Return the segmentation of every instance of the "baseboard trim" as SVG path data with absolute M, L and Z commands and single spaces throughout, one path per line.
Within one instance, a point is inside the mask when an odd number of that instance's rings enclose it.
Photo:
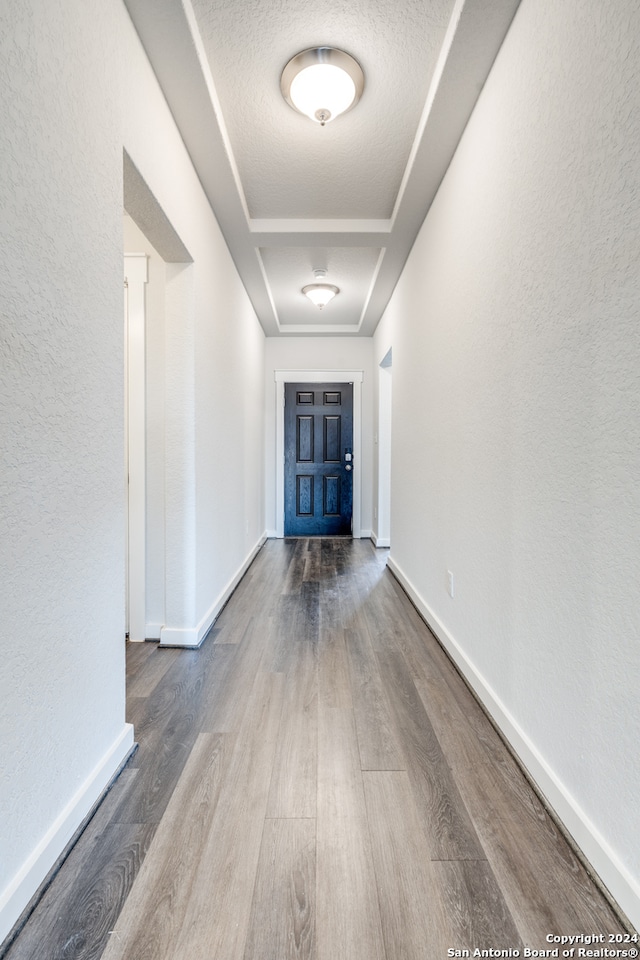
M 265 532 L 254 546 L 243 563 L 216 599 L 198 625 L 192 628 L 172 628 L 162 627 L 159 647 L 198 649 L 201 645 L 242 578 L 266 541 L 267 537 Z
M 22 919 L 23 915 L 47 878 L 100 800 L 134 749 L 133 726 L 127 723 L 112 745 L 59 815 L 31 854 L 0 896 L 0 955 L 2 955 L 4 943 Z
M 145 629 L 145 640 L 159 640 L 161 636 L 161 631 L 164 624 L 158 623 L 147 623 Z
M 640 929 L 640 886 L 586 814 L 488 683 L 393 558 L 388 557 L 387 566 L 399 582 L 420 614 L 454 662 L 511 748 L 540 795 L 585 860 L 586 864 L 632 928 Z
M 379 537 L 374 533 L 371 534 L 371 539 L 373 543 L 376 548 L 390 548 L 390 538 Z

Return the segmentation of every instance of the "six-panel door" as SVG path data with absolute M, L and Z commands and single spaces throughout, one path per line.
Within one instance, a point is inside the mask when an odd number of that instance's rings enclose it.
M 352 535 L 353 449 L 353 385 L 348 383 L 309 384 L 305 383 L 285 383 L 285 536 L 340 535 Z

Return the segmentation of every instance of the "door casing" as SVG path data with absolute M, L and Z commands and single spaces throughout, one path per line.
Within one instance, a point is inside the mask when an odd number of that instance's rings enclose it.
M 146 391 L 145 368 L 145 286 L 148 281 L 148 262 L 146 254 L 128 254 L 124 256 L 125 306 L 124 326 L 125 336 L 125 510 L 126 532 L 125 561 L 126 577 L 125 628 L 131 641 L 144 641 L 146 636 Z

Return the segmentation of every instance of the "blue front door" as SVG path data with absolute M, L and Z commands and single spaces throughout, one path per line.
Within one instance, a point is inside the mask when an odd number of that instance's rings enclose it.
M 352 535 L 353 467 L 353 385 L 348 383 L 285 383 L 285 536 Z

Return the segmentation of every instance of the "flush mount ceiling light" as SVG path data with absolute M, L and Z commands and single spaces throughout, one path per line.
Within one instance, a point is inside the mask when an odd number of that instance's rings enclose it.
M 364 74 L 358 62 L 344 51 L 329 47 L 318 47 L 303 51 L 291 59 L 284 68 L 281 78 L 281 91 L 286 101 L 296 110 L 323 125 L 355 106 L 362 94 L 364 86 Z
M 337 286 L 320 282 L 304 286 L 301 292 L 308 297 L 310 301 L 316 305 L 320 310 L 340 292 Z M 326 278 L 327 271 L 318 269 L 313 272 L 317 280 L 322 280 Z

